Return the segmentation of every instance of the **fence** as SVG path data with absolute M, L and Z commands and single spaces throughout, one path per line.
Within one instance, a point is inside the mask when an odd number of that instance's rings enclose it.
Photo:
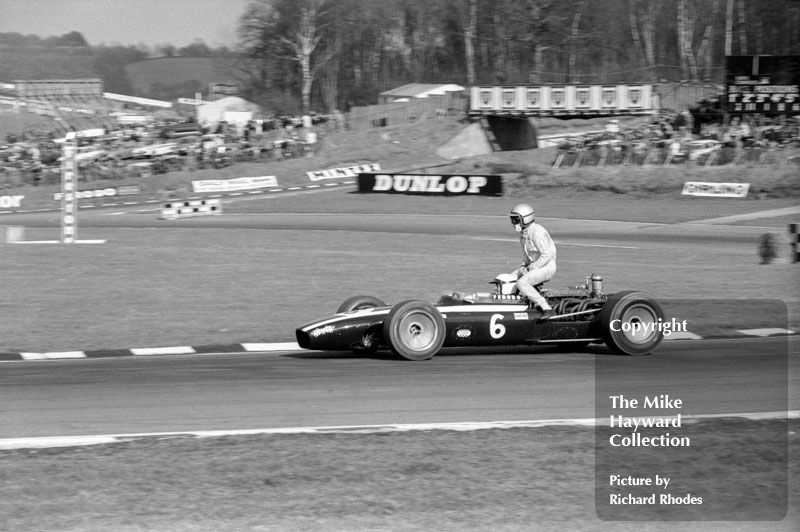
M 724 86 L 713 84 L 693 84 L 660 83 L 652 85 L 654 92 L 658 95 L 659 105 L 662 111 L 670 110 L 679 112 L 686 108 L 690 108 L 696 106 L 700 101 L 721 97 L 724 93 Z

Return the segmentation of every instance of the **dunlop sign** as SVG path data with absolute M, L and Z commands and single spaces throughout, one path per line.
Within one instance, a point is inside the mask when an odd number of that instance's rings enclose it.
M 685 182 L 681 195 L 688 195 L 710 197 L 746 198 L 749 191 L 750 183 L 720 183 L 698 182 Z
M 363 173 L 358 176 L 359 193 L 393 193 L 419 195 L 475 195 L 498 196 L 502 195 L 502 178 L 498 175 L 439 175 L 417 174 L 393 174 Z
M 23 195 L 5 195 L 0 197 L 0 209 L 17 208 L 21 207 L 21 200 L 23 200 L 25 196 Z

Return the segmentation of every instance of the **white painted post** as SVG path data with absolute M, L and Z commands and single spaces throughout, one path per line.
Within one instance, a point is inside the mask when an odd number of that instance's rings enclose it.
M 62 210 L 61 225 L 61 243 L 67 244 L 76 242 L 77 238 L 77 196 L 76 192 L 77 172 L 77 162 L 76 158 L 77 150 L 77 146 L 71 142 L 65 142 L 62 151 L 62 177 L 61 181 L 62 187 L 61 212 Z

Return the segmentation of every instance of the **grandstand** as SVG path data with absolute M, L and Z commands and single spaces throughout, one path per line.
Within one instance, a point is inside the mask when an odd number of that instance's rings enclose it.
M 14 80 L 12 92 L 17 99 L 22 110 L 44 116 L 51 117 L 54 122 L 54 132 L 58 135 L 73 131 L 97 128 L 115 127 L 116 123 L 110 115 L 113 109 L 103 97 L 102 92 L 103 82 L 99 79 L 91 78 L 86 79 L 22 80 Z

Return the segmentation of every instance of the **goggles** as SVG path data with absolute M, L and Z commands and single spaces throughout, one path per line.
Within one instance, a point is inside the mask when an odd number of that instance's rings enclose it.
M 513 215 L 509 217 L 512 225 L 522 225 L 523 221 L 522 222 L 522 217 L 517 215 Z

